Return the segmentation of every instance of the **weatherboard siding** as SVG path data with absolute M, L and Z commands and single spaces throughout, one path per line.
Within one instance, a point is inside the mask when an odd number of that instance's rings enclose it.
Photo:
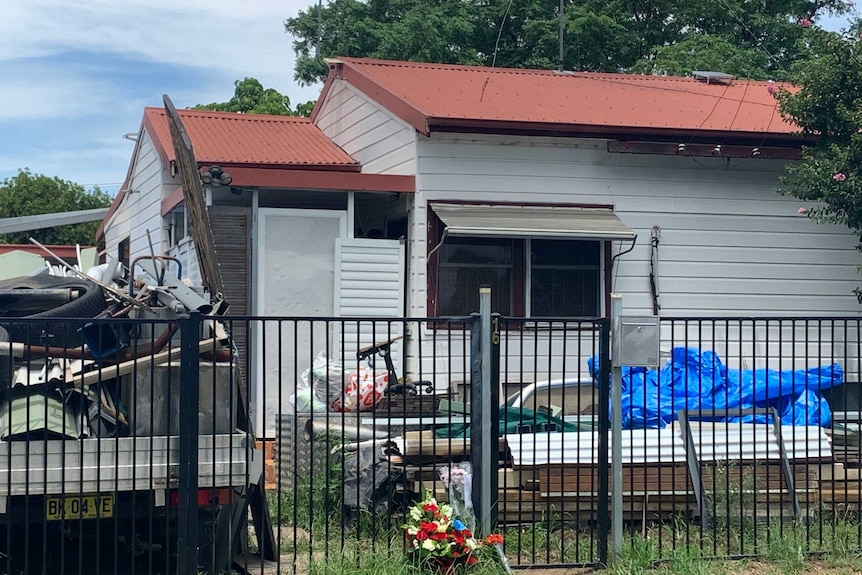
M 660 226 L 659 281 L 662 317 L 711 316 L 853 316 L 859 307 L 852 291 L 860 282 L 855 238 L 842 227 L 816 224 L 798 213 L 801 201 L 776 194 L 783 161 L 732 159 L 728 167 L 720 159 L 608 154 L 605 141 L 449 135 L 420 140 L 418 148 L 417 192 L 410 218 L 411 231 L 408 314 L 417 317 L 427 314 L 427 202 L 433 200 L 613 205 L 617 215 L 639 236 L 635 248 L 616 261 L 611 290 L 622 295 L 624 314 L 653 314 L 649 279 L 650 227 Z M 728 325 L 662 326 L 662 350 L 678 345 L 693 345 L 716 350 L 730 367 L 804 368 L 839 361 L 847 371 L 849 381 L 858 379 L 858 329 L 803 324 L 765 325 L 750 328 Z M 562 377 L 573 379 L 587 378 L 586 359 L 595 354 L 592 335 L 571 333 L 565 336 L 531 331 L 507 334 L 501 347 L 503 382 L 525 382 Z M 407 360 L 413 370 L 434 371 L 435 361 L 426 353 L 421 360 L 411 355 Z M 628 248 L 628 242 L 613 242 L 613 254 Z
M 130 253 L 132 258 L 145 253 L 150 253 L 147 231 L 149 231 L 156 253 L 162 253 L 161 201 L 162 197 L 163 172 L 160 158 L 148 133 L 143 131 L 133 159 L 133 169 L 124 200 L 105 229 L 105 238 L 107 254 L 112 258 L 116 257 L 118 243 L 127 238 L 130 238 Z
M 649 284 L 650 228 L 660 226 L 659 281 L 663 316 L 714 315 L 829 315 L 857 313 L 859 307 L 851 290 L 859 284 L 854 236 L 841 227 L 814 223 L 798 213 L 801 201 L 775 193 L 784 165 L 781 161 L 734 159 L 725 167 L 723 159 L 607 154 L 604 141 L 537 139 L 527 141 L 503 137 L 445 137 L 420 141 L 418 163 L 418 189 L 413 219 L 410 309 L 413 314 L 425 313 L 426 202 L 432 200 L 464 200 L 557 203 L 613 204 L 617 215 L 639 235 L 635 250 L 621 257 L 614 271 L 614 291 L 622 294 L 625 314 L 653 313 Z M 614 253 L 629 246 L 625 242 L 613 242 Z
M 353 88 L 342 81 L 335 81 L 330 89 L 330 95 L 317 117 L 316 123 L 323 133 L 361 164 L 363 173 L 406 175 L 413 175 L 415 168 L 415 133 L 410 127 L 384 110 L 377 104 L 362 96 Z

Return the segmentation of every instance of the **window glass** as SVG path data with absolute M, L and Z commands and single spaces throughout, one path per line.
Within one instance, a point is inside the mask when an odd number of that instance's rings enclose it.
M 531 317 L 573 317 L 598 316 L 599 291 L 599 270 L 585 270 L 556 268 L 538 269 L 533 267 L 531 281 Z
M 491 302 L 492 310 L 508 315 L 512 314 L 511 301 L 511 292 L 512 274 L 511 269 L 477 268 L 463 267 L 445 267 L 441 266 L 439 270 L 439 293 L 438 313 L 442 316 L 464 316 L 479 311 L 479 299 L 478 290 L 481 285 L 488 285 L 491 289 Z
M 502 239 L 476 238 L 459 238 L 447 237 L 440 250 L 440 264 L 498 265 L 511 266 L 513 262 L 513 245 L 512 240 Z
M 599 266 L 600 244 L 594 241 L 533 239 L 530 243 L 531 271 L 530 284 L 530 317 L 558 317 L 599 316 L 599 308 L 600 264 Z
M 490 285 L 492 292 L 492 309 L 504 314 L 512 314 L 513 250 L 513 241 L 504 239 L 487 239 L 447 238 L 439 251 L 440 262 L 438 268 L 438 303 L 437 314 L 443 316 L 456 316 L 467 315 L 479 310 L 478 288 L 482 285 Z
M 590 266 L 598 266 L 600 249 L 600 242 L 596 241 L 553 239 L 532 239 L 530 247 L 533 266 L 549 265 L 554 266 L 566 265 L 571 266 L 583 265 Z
M 591 241 L 555 239 L 520 239 L 447 237 L 437 253 L 437 293 L 435 313 L 440 316 L 463 316 L 478 311 L 479 304 L 478 291 L 480 285 L 489 285 L 492 290 L 492 310 L 507 315 L 527 315 L 531 317 L 600 317 L 601 287 L 601 241 Z

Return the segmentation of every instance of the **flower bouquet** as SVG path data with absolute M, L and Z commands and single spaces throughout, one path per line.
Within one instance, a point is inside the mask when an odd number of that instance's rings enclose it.
M 407 514 L 407 523 L 403 526 L 409 549 L 424 564 L 435 567 L 440 573 L 452 573 L 457 567 L 464 567 L 478 563 L 477 551 L 485 544 L 492 545 L 502 543 L 502 537 L 497 534 L 491 534 L 484 540 L 477 540 L 461 519 L 455 517 L 452 507 L 446 504 L 440 504 L 427 494 L 423 500 L 410 508 Z

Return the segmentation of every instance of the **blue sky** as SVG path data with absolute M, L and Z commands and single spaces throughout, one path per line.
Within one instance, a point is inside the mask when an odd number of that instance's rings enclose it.
M 230 99 L 234 81 L 249 75 L 289 96 L 293 103 L 316 99 L 321 86 L 301 87 L 293 82 L 294 58 L 290 36 L 284 32 L 283 21 L 314 2 L 304 0 L 3 0 L 4 30 L 0 38 L 0 162 L 0 180 L 14 175 L 22 168 L 91 186 L 96 184 L 113 195 L 123 182 L 134 145 L 121 136 L 139 129 L 144 106 L 162 106 L 162 94 L 167 93 L 178 108 Z
M 301 87 L 293 82 L 294 56 L 290 37 L 283 29 L 284 19 L 315 3 L 311 0 L 3 0 L 4 29 L 0 37 L 0 161 L 0 181 L 23 168 L 90 186 L 98 185 L 113 196 L 125 177 L 134 144 L 121 136 L 138 131 L 144 106 L 162 106 L 162 94 L 167 93 L 178 108 L 230 99 L 234 81 L 250 75 L 291 98 L 292 103 L 316 99 L 321 86 Z M 827 26 L 836 30 L 845 21 L 833 19 Z

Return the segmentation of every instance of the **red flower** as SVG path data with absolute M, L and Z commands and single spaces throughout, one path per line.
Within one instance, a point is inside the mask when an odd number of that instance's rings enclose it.
M 431 503 L 427 503 L 423 506 L 423 510 L 426 512 L 435 514 L 438 513 L 438 507 L 435 505 Z
M 430 522 L 420 522 L 419 528 L 423 531 L 430 533 L 436 532 L 437 528 L 437 524 Z
M 445 540 L 449 537 L 446 533 L 440 532 L 436 532 L 432 534 L 431 533 L 430 538 L 435 541 L 441 541 Z
M 494 533 L 488 535 L 485 539 L 485 544 L 492 545 L 503 544 L 504 540 L 503 536 L 499 534 Z
M 428 538 L 428 534 L 424 531 L 421 530 L 416 533 L 415 538 L 418 541 L 422 541 Z

